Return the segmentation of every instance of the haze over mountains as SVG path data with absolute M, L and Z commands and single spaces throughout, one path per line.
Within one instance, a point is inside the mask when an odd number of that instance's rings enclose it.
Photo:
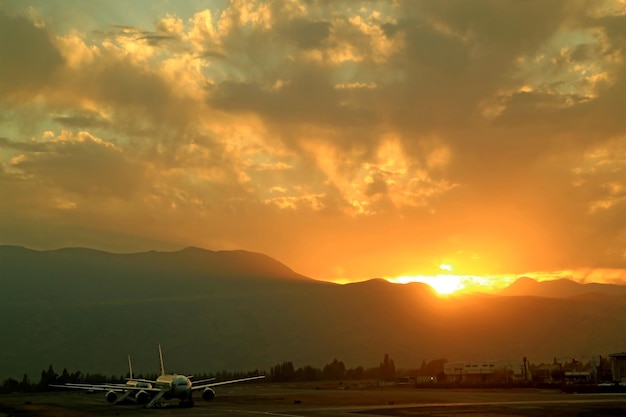
M 120 375 L 126 373 L 126 356 L 130 353 L 136 373 L 149 373 L 158 370 L 157 343 L 163 345 L 166 370 L 184 373 L 268 369 L 275 364 L 289 360 L 297 366 L 322 366 L 337 357 L 349 367 L 377 365 L 387 352 L 401 368 L 419 367 L 422 361 L 439 358 L 488 360 L 528 358 L 535 363 L 556 357 L 604 354 L 626 350 L 626 286 L 593 284 L 583 285 L 568 281 L 540 282 L 524 278 L 495 296 L 474 294 L 440 298 L 426 284 L 392 284 L 380 279 L 345 285 L 313 280 L 264 255 L 242 251 L 214 252 L 191 247 L 177 252 L 151 252 L 131 254 L 114 254 L 83 248 L 38 251 L 12 246 L 0 246 L 0 332 L 3 342 L 0 351 L 0 378 L 20 378 L 24 372 L 34 379 L 51 363 L 55 369 Z
M 626 294 L 626 285 L 621 285 L 594 283 L 583 284 L 567 279 L 559 279 L 539 282 L 531 278 L 524 277 L 517 280 L 509 286 L 502 290 L 499 294 L 506 296 L 533 296 L 557 298 L 565 298 L 579 296 L 586 296 L 595 294 L 612 295 Z

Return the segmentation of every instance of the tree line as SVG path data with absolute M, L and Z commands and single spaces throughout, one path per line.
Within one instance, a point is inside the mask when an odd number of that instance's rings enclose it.
M 277 364 L 270 368 L 269 372 L 257 370 L 242 372 L 230 372 L 224 371 L 211 374 L 203 373 L 195 374 L 194 378 L 199 380 L 203 379 L 214 378 L 218 381 L 223 380 L 242 378 L 259 375 L 266 375 L 266 382 L 286 382 L 336 380 L 354 380 L 369 379 L 393 381 L 396 377 L 396 370 L 394 361 L 385 353 L 383 360 L 378 366 L 367 368 L 360 366 L 353 368 L 347 368 L 342 360 L 335 359 L 321 368 L 317 368 L 310 365 L 296 368 L 291 360 Z M 68 383 L 103 384 L 111 384 L 126 383 L 127 375 L 117 376 L 108 376 L 100 374 L 83 373 L 79 371 L 70 372 L 65 367 L 60 374 L 55 371 L 52 364 L 46 370 L 42 370 L 39 381 L 33 382 L 25 373 L 20 381 L 13 378 L 7 378 L 0 386 L 0 393 L 23 392 L 34 392 L 49 391 L 53 389 L 50 385 L 62 385 Z M 135 378 L 155 380 L 159 374 L 137 374 Z
M 395 380 L 396 372 L 394 361 L 386 354 L 383 361 L 379 366 L 366 369 L 361 366 L 348 369 L 343 362 L 335 358 L 331 363 L 327 364 L 322 368 L 316 368 L 309 365 L 302 367 L 296 369 L 291 361 L 284 362 L 276 365 L 271 368 L 268 377 L 270 381 L 277 382 L 315 381 L 324 380 L 353 380 L 372 379 L 392 381 Z
M 379 365 L 368 368 L 361 367 L 347 368 L 343 361 L 336 359 L 320 368 L 309 365 L 297 368 L 292 361 L 285 361 L 272 366 L 269 371 L 256 369 L 251 371 L 241 372 L 196 373 L 193 378 L 197 380 L 214 378 L 218 381 L 243 378 L 260 375 L 266 375 L 265 381 L 272 382 L 346 381 L 353 380 L 399 381 L 403 379 L 417 381 L 420 376 L 426 377 L 429 382 L 433 376 L 438 383 L 446 383 L 444 364 L 448 361 L 443 358 L 432 360 L 428 362 L 424 360 L 418 369 L 397 369 L 393 360 L 386 353 Z M 42 370 L 39 380 L 35 382 L 30 380 L 26 373 L 21 380 L 9 378 L 0 383 L 0 393 L 51 391 L 50 385 L 62 385 L 68 383 L 103 384 L 114 384 L 125 383 L 128 375 L 110 376 L 94 373 L 70 372 L 65 368 L 58 374 L 51 364 L 48 369 Z M 566 371 L 593 371 L 598 381 L 612 380 L 611 367 L 608 358 L 602 357 L 599 364 L 574 360 L 567 362 L 560 362 L 555 358 L 552 364 L 528 365 L 532 376 L 532 382 L 543 383 L 541 382 L 558 383 L 565 381 Z M 135 374 L 136 379 L 156 380 L 159 374 Z

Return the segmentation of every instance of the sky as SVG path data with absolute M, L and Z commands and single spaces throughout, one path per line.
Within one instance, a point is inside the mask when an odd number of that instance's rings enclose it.
M 470 1 L 230 1 L 3 0 L 0 4 L 0 243 L 42 249 L 81 246 L 121 253 L 151 250 L 175 250 L 190 246 L 216 250 L 240 249 L 264 253 L 309 277 L 344 282 L 375 277 L 395 278 L 449 274 L 477 277 L 533 276 L 542 279 L 568 276 L 582 282 L 626 282 L 626 4 L 625 0 Z

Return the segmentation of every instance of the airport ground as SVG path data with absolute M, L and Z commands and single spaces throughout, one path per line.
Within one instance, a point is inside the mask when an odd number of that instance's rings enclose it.
M 193 408 L 179 408 L 173 400 L 169 407 L 158 409 L 145 409 L 139 405 L 112 405 L 106 402 L 102 393 L 60 392 L 0 395 L 0 417 L 63 417 L 156 416 L 160 417 L 181 416 L 234 416 L 325 417 L 396 416 L 429 417 L 539 417 L 547 416 L 572 417 L 626 417 L 626 394 L 566 394 L 556 390 L 520 389 L 420 389 L 409 387 L 380 387 L 363 385 L 315 384 L 240 384 L 216 389 L 216 399 L 210 402 L 201 401 L 199 394 Z

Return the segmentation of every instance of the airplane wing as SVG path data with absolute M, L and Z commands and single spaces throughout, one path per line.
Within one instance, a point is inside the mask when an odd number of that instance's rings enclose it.
M 205 384 L 199 385 L 195 385 L 191 387 L 192 390 L 196 390 L 208 388 L 221 385 L 236 383 L 248 381 L 253 380 L 261 379 L 265 378 L 264 374 L 263 376 L 259 376 L 230 380 Z
M 138 378 L 124 378 L 128 381 L 131 381 L 149 383 L 154 384 L 158 381 L 153 380 Z
M 193 385 L 194 384 L 200 384 L 208 382 L 213 381 L 217 378 L 214 377 L 212 378 L 210 378 L 201 380 L 191 381 Z
M 84 384 L 68 383 L 63 385 L 55 384 L 50 384 L 49 386 L 58 388 L 77 389 L 81 390 L 98 391 L 108 391 L 112 390 L 116 391 L 123 392 L 125 386 L 121 384 L 103 384 L 99 385 L 93 384 Z
M 161 391 L 161 389 L 152 387 L 151 388 L 130 386 L 123 384 L 78 384 L 68 383 L 61 385 L 52 384 L 49 386 L 53 387 L 73 389 L 87 390 L 92 391 L 108 391 L 112 390 L 117 392 L 132 391 L 140 391 L 153 392 L 157 393 Z

